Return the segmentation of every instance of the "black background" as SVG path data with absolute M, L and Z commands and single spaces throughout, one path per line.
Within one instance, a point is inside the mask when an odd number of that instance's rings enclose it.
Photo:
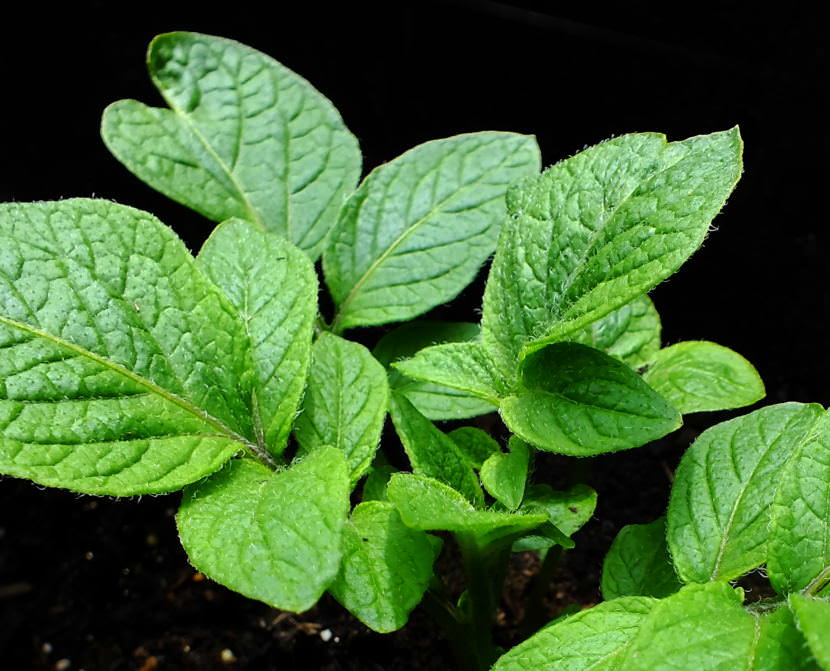
M 665 342 L 707 338 L 736 349 L 755 363 L 767 383 L 769 403 L 787 400 L 830 403 L 828 334 L 827 247 L 828 68 L 824 25 L 801 3 L 789 2 L 765 10 L 754 3 L 721 2 L 711 10 L 697 3 L 666 9 L 667 3 L 617 3 L 612 7 L 576 3 L 475 1 L 401 2 L 271 4 L 254 8 L 238 1 L 214 10 L 198 6 L 97 2 L 55 9 L 31 2 L 17 18 L 4 17 L 0 47 L 0 200 L 26 201 L 95 195 L 149 210 L 177 230 L 196 251 L 213 224 L 146 187 L 109 155 L 98 135 L 99 116 L 107 103 L 127 97 L 161 105 L 144 68 L 144 51 L 152 35 L 170 30 L 193 30 L 233 38 L 268 53 L 308 79 L 334 102 L 362 145 L 367 170 L 420 142 L 462 132 L 492 129 L 536 134 L 546 166 L 608 137 L 632 131 L 662 131 L 672 140 L 740 125 L 746 145 L 745 174 L 702 249 L 675 276 L 652 292 L 663 319 Z M 63 561 L 61 542 L 54 541 L 47 495 L 5 480 L 0 526 L 0 584 L 20 579 L 20 568 L 12 557 L 17 505 L 43 505 L 43 528 L 29 528 L 28 544 L 44 548 L 43 572 Z M 481 296 L 473 288 L 462 296 L 460 308 L 438 314 L 472 318 Z M 53 505 L 83 506 L 83 499 L 56 492 Z M 0 599 L 0 608 L 15 606 L 14 600 Z

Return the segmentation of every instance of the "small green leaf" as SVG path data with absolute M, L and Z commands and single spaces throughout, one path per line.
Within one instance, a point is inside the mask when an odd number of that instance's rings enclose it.
M 795 593 L 789 596 L 789 604 L 795 616 L 798 627 L 806 639 L 811 651 L 821 668 L 830 670 L 830 601 L 812 598 Z
M 483 300 L 482 340 L 503 368 L 513 367 L 521 356 L 567 337 L 640 296 L 671 275 L 701 244 L 715 216 L 740 177 L 742 145 L 737 128 L 724 132 L 667 143 L 664 136 L 653 133 L 631 134 L 611 139 L 552 166 L 541 175 L 523 180 L 511 189 L 507 198 L 509 216 L 503 226 Z
M 665 599 L 659 600 L 643 623 L 633 642 L 621 660 L 618 669 L 626 671 L 653 671 L 657 669 L 677 671 L 726 671 L 749 670 L 754 657 L 759 625 L 756 617 L 743 610 L 741 596 L 726 583 L 716 582 L 703 585 L 689 585 Z
M 633 368 L 637 368 L 651 361 L 660 349 L 661 339 L 661 324 L 659 315 L 652 301 L 646 294 L 617 309 L 585 327 L 568 335 L 568 340 L 593 347 L 621 360 Z
M 171 109 L 152 108 L 134 100 L 122 100 L 106 108 L 102 123 L 102 136 L 108 148 L 130 171 L 158 191 L 217 222 L 238 217 L 285 237 L 316 259 L 346 197 L 352 192 L 360 175 L 361 159 L 358 144 L 331 103 L 305 80 L 266 55 L 231 40 L 196 33 L 176 32 L 157 36 L 150 45 L 147 58 L 151 78 Z
M 263 601 L 274 607 L 295 612 L 305 611 L 315 603 L 337 575 L 342 552 L 341 534 L 349 512 L 349 470 L 341 451 L 333 448 L 321 448 L 286 470 L 275 474 L 257 463 L 246 460 L 235 460 L 214 476 L 186 491 L 177 518 L 180 539 L 193 565 L 214 580 L 246 596 Z
M 483 504 L 483 493 L 470 463 L 453 441 L 416 410 L 406 398 L 393 393 L 391 397 L 390 412 L 393 422 L 415 473 L 436 479 L 450 486 L 476 505 Z
M 516 510 L 522 502 L 527 478 L 531 451 L 529 446 L 519 438 L 512 436 L 509 442 L 509 453 L 504 453 L 500 451 L 492 455 L 483 463 L 480 473 L 481 482 L 484 487 L 492 496 L 509 510 Z
M 0 205 L 0 472 L 86 493 L 122 496 L 173 491 L 215 471 L 253 438 L 247 371 L 250 367 L 248 339 L 235 309 L 198 270 L 191 255 L 174 233 L 151 215 L 104 200 L 72 199 L 60 202 Z
M 820 575 L 830 573 L 830 413 L 825 412 L 805 434 L 788 463 L 774 475 L 777 489 L 772 500 L 769 555 L 767 565 L 770 581 L 779 594 L 785 594 L 805 588 Z
M 389 500 L 396 505 L 405 524 L 413 529 L 430 530 L 440 530 L 473 534 L 482 546 L 529 531 L 545 523 L 547 519 L 545 515 L 527 515 L 487 510 L 476 510 L 460 493 L 435 479 L 411 474 L 394 474 L 390 480 L 387 492 Z
M 625 671 L 629 668 L 618 664 L 651 611 L 658 602 L 654 599 L 643 597 L 628 597 L 603 603 L 580 612 L 543 629 L 502 656 L 493 667 L 493 671 Z
M 508 133 L 484 132 L 456 136 L 424 143 L 370 173 L 343 208 L 323 261 L 325 278 L 339 311 L 332 326 L 336 332 L 355 326 L 380 324 L 410 319 L 454 298 L 475 276 L 483 262 L 492 254 L 505 211 L 504 196 L 509 184 L 519 178 L 539 171 L 540 161 L 538 146 L 532 137 Z
M 643 376 L 644 380 L 683 414 L 736 408 L 752 404 L 765 396 L 764 385 L 756 369 L 743 357 L 730 349 L 711 342 L 693 341 L 680 343 L 661 350 L 655 354 Z
M 285 447 L 305 384 L 311 352 L 313 326 L 317 311 L 317 278 L 312 264 L 304 253 L 280 237 L 262 232 L 251 224 L 240 220 L 231 220 L 220 225 L 213 233 L 202 248 L 197 259 L 201 268 L 232 302 L 239 312 L 251 343 L 256 377 L 253 402 L 254 422 L 259 439 L 274 454 L 281 454 Z
M 509 393 L 506 377 L 497 369 L 491 356 L 477 341 L 476 342 L 450 343 L 427 348 L 418 352 L 414 357 L 393 364 L 394 368 L 404 375 L 413 379 L 426 381 L 456 389 L 486 401 L 497 407 L 501 398 Z
M 364 346 L 323 332 L 312 348 L 312 363 L 301 413 L 295 421 L 294 432 L 302 452 L 310 452 L 324 445 L 331 445 L 343 451 L 347 458 L 353 484 L 368 471 L 377 450 L 389 401 L 388 383 L 385 371 Z
M 350 523 L 344 529 L 344 554 L 339 575 L 329 590 L 340 603 L 365 624 L 376 632 L 385 633 L 397 630 L 405 625 L 412 610 L 421 600 L 432 575 L 432 566 L 441 548 L 440 539 L 404 525 L 394 505 L 386 502 L 360 503 L 353 512 Z
M 607 600 L 625 596 L 647 596 L 662 598 L 678 591 L 681 586 L 674 569 L 666 542 L 666 519 L 662 517 L 649 524 L 627 525 L 621 529 L 611 546 L 603 564 L 601 586 L 603 597 Z
M 461 342 L 475 340 L 479 334 L 479 325 L 465 322 L 443 322 L 423 320 L 407 323 L 391 331 L 380 339 L 373 351 L 374 356 L 386 366 L 416 354 L 420 350 L 435 344 L 450 342 Z M 423 381 L 409 379 L 395 369 L 390 369 L 389 378 L 391 388 L 407 397 L 419 411 L 431 420 L 464 419 L 495 411 L 495 406 L 474 396 L 452 388 Z
M 596 491 L 584 484 L 573 485 L 564 490 L 555 490 L 545 484 L 538 484 L 529 487 L 521 507 L 521 512 L 536 513 L 545 513 L 551 522 L 565 534 L 571 536 L 592 518 L 597 503 L 597 495 Z
M 668 544 L 679 575 L 686 582 L 706 582 L 712 580 L 732 580 L 764 563 L 768 559 L 769 509 L 785 464 L 821 412 L 820 406 L 787 403 L 768 407 L 717 425 L 705 431 L 685 454 L 676 472 L 669 505 L 667 530 Z
M 466 457 L 474 469 L 480 470 L 484 462 L 491 456 L 501 451 L 500 444 L 486 432 L 475 427 L 465 426 L 454 430 L 447 434 Z
M 626 365 L 592 348 L 576 343 L 557 343 L 530 355 L 521 363 L 522 382 L 526 390 L 505 399 L 499 410 L 507 426 L 523 439 L 541 449 L 577 456 L 585 456 L 636 447 L 667 434 L 680 426 L 680 418 L 676 411 Z
M 387 497 L 386 493 L 388 482 L 392 474 L 399 471 L 394 467 L 385 463 L 375 463 L 372 467 L 363 485 L 361 501 L 365 502 L 372 501 L 386 501 Z
M 749 671 L 820 671 L 820 667 L 810 653 L 804 635 L 797 626 L 792 611 L 785 604 L 772 612 L 757 616 L 759 627 L 755 657 L 751 664 L 747 667 Z M 824 627 L 825 633 L 828 629 L 829 620 Z

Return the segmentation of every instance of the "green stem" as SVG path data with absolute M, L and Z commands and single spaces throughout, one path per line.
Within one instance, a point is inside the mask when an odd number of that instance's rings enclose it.
M 564 554 L 564 549 L 558 545 L 548 549 L 539 571 L 533 579 L 524 616 L 520 628 L 520 634 L 523 639 L 528 637 L 535 633 L 546 621 L 544 605 L 544 598 L 547 593 L 550 584 Z
M 812 596 L 819 596 L 826 588 L 830 587 L 830 566 L 826 566 L 817 576 L 803 591 L 806 594 Z

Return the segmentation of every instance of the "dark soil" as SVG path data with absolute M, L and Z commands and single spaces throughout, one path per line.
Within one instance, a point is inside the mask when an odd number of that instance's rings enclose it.
M 189 564 L 176 536 L 174 516 L 179 495 L 120 500 L 87 497 L 57 490 L 45 490 L 22 481 L 7 478 L 0 485 L 0 667 L 9 669 L 111 671 L 151 671 L 155 669 L 234 669 L 350 671 L 452 669 L 451 654 L 436 626 L 422 609 L 416 609 L 406 629 L 390 635 L 377 635 L 362 626 L 328 596 L 303 615 L 286 614 L 236 594 L 200 575 Z M 589 607 L 601 599 L 598 588 L 602 559 L 617 531 L 625 524 L 649 522 L 665 511 L 672 473 L 682 452 L 697 432 L 718 418 L 700 416 L 675 435 L 648 447 L 586 461 L 544 455 L 537 460 L 535 479 L 561 486 L 580 474 L 601 493 L 595 517 L 576 535 L 577 547 L 565 555 L 545 598 L 546 619 L 554 618 L 567 606 Z M 538 557 L 528 552 L 514 555 L 496 630 L 496 640 L 507 647 L 519 641 L 518 627 L 531 579 L 539 567 Z M 462 588 L 453 546 L 448 546 L 438 564 L 452 590 Z

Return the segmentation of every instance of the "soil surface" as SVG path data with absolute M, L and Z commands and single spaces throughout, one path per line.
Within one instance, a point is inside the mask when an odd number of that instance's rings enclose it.
M 177 540 L 174 518 L 179 495 L 120 500 L 81 496 L 8 478 L 0 481 L 0 668 L 70 671 L 152 671 L 156 669 L 242 669 L 323 671 L 428 670 L 452 668 L 452 657 L 440 631 L 421 607 L 415 610 L 406 629 L 384 636 L 369 631 L 328 596 L 304 615 L 285 614 L 231 592 L 193 570 Z M 649 522 L 665 511 L 674 467 L 696 433 L 723 417 L 709 415 L 689 418 L 685 428 L 666 439 L 644 448 L 585 461 L 542 454 L 536 461 L 534 480 L 563 486 L 576 478 L 593 485 L 601 494 L 594 518 L 575 536 L 576 548 L 566 553 L 545 595 L 546 621 L 570 607 L 587 608 L 601 599 L 598 587 L 603 557 L 618 530 L 625 524 Z M 498 643 L 507 647 L 521 640 L 518 629 L 531 579 L 540 566 L 534 553 L 519 553 L 513 557 L 495 634 Z M 463 588 L 453 546 L 447 543 L 438 567 L 452 591 Z

